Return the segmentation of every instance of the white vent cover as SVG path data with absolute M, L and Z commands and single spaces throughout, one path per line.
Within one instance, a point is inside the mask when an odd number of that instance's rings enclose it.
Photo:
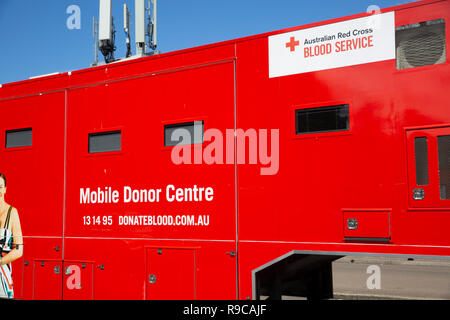
M 396 29 L 396 42 L 397 64 L 397 70 L 405 69 L 443 63 L 446 61 L 446 49 L 445 26 L 445 22 L 442 18 L 438 20 L 428 21 L 409 25 L 401 26 Z

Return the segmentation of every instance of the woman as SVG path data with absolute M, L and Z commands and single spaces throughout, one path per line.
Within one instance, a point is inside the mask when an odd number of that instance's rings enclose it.
M 6 184 L 6 178 L 4 174 L 0 173 L 0 298 L 13 298 L 13 286 L 11 274 L 12 270 L 11 262 L 19 258 L 23 255 L 23 243 L 22 234 L 18 212 L 15 208 L 5 202 Z

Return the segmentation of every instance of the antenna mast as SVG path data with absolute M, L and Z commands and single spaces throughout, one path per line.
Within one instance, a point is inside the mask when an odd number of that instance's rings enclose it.
M 116 50 L 115 43 L 115 36 L 114 23 L 112 15 L 112 0 L 100 0 L 100 7 L 99 30 L 99 49 L 102 53 L 105 59 L 106 64 L 114 61 L 114 51 Z
M 136 55 L 141 56 L 145 56 L 145 42 L 146 44 L 145 35 L 145 12 L 146 14 L 145 5 L 145 0 L 135 0 L 135 33 L 136 51 Z
M 97 66 L 98 64 L 98 23 L 95 19 L 95 15 L 93 18 L 93 28 L 94 46 L 94 64 L 93 62 L 92 66 Z
M 149 39 L 149 43 L 148 46 L 151 50 L 155 50 L 157 47 L 157 0 L 149 0 L 149 5 L 148 9 L 149 13 L 149 22 L 147 26 L 147 35 Z
M 124 4 L 124 28 L 126 36 L 126 40 L 127 50 L 126 56 L 127 58 L 131 56 L 132 55 L 131 50 L 130 30 L 130 13 L 128 10 L 127 4 Z

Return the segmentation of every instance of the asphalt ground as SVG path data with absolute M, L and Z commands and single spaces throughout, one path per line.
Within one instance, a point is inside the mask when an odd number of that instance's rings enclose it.
M 335 299 L 404 299 L 437 300 L 439 299 L 450 300 L 450 260 L 431 260 L 421 259 L 409 260 L 405 258 L 376 258 L 346 257 L 333 262 L 333 282 Z
M 419 259 L 409 260 L 405 258 L 398 258 L 360 257 L 348 256 L 333 262 L 333 284 L 334 300 L 450 300 L 450 260 L 435 260 Z M 282 300 L 303 300 L 306 298 L 287 296 L 283 296 Z

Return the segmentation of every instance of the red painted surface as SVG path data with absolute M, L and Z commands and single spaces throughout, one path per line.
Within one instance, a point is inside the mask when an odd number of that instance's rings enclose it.
M 93 275 L 94 277 L 93 263 L 89 262 L 84 262 L 64 261 L 63 268 L 63 300 L 89 300 L 93 299 Z
M 437 198 L 437 189 L 429 190 L 430 201 L 416 206 L 411 199 L 414 171 L 410 139 L 419 132 L 435 137 L 437 131 L 450 127 L 447 85 L 450 81 L 448 24 L 450 1 L 424 1 L 394 8 L 396 12 L 396 26 L 441 18 L 446 19 L 447 37 L 447 62 L 439 65 L 397 71 L 394 60 L 268 79 L 268 35 L 366 16 L 363 14 L 226 42 L 52 76 L 3 85 L 0 89 L 0 141 L 5 141 L 5 130 L 33 127 L 33 146 L 11 150 L 0 144 L 1 170 L 8 178 L 7 201 L 18 208 L 24 236 L 24 257 L 13 263 L 15 297 L 26 299 L 132 299 L 192 297 L 192 290 L 175 294 L 163 286 L 153 294 L 147 281 L 155 261 L 157 272 L 187 276 L 190 282 L 195 277 L 195 298 L 200 299 L 231 299 L 252 297 L 252 270 L 294 250 L 327 253 L 334 252 L 450 256 L 450 204 Z M 171 148 L 164 147 L 164 125 L 202 120 L 206 129 L 280 129 L 280 169 L 275 176 L 260 176 L 260 165 L 174 165 L 171 160 Z M 214 200 L 210 202 L 158 203 L 80 204 L 80 188 L 164 188 L 169 184 L 181 187 L 214 187 Z M 294 110 L 327 104 L 348 103 L 350 111 L 350 130 L 344 133 L 313 134 L 303 137 L 295 136 Z M 390 212 L 390 242 L 386 243 L 345 241 L 344 212 Z M 164 215 L 210 215 L 209 226 L 121 226 L 116 223 L 120 215 Z M 88 154 L 88 133 L 122 130 L 122 151 L 104 154 Z M 80 267 L 84 260 L 88 265 L 81 273 L 81 291 L 68 290 L 63 267 L 71 262 Z M 165 259 L 160 263 L 149 248 L 167 248 L 181 254 L 173 258 L 196 263 L 186 263 L 186 269 L 176 269 L 173 260 L 164 269 Z M 436 187 L 436 145 L 430 142 L 430 188 Z M 83 217 L 112 216 L 115 224 L 84 224 Z M 374 234 L 385 234 L 386 222 L 381 222 Z M 54 274 L 54 266 L 62 267 L 59 275 Z
M 176 300 L 192 300 L 196 299 L 196 264 L 195 249 L 150 248 L 147 248 L 146 252 L 147 258 L 147 273 L 148 277 L 146 283 L 146 299 L 151 300 L 165 300 L 169 299 Z
M 344 237 L 348 240 L 366 239 L 364 241 L 387 239 L 390 239 L 391 235 L 390 230 L 390 211 L 343 211 Z M 349 219 L 357 222 L 354 226 L 349 225 Z
M 38 260 L 34 260 L 33 267 L 33 274 L 34 282 L 33 287 L 32 298 L 38 300 L 53 300 L 62 299 L 62 293 L 63 289 L 61 281 L 62 273 L 62 264 L 60 261 Z

